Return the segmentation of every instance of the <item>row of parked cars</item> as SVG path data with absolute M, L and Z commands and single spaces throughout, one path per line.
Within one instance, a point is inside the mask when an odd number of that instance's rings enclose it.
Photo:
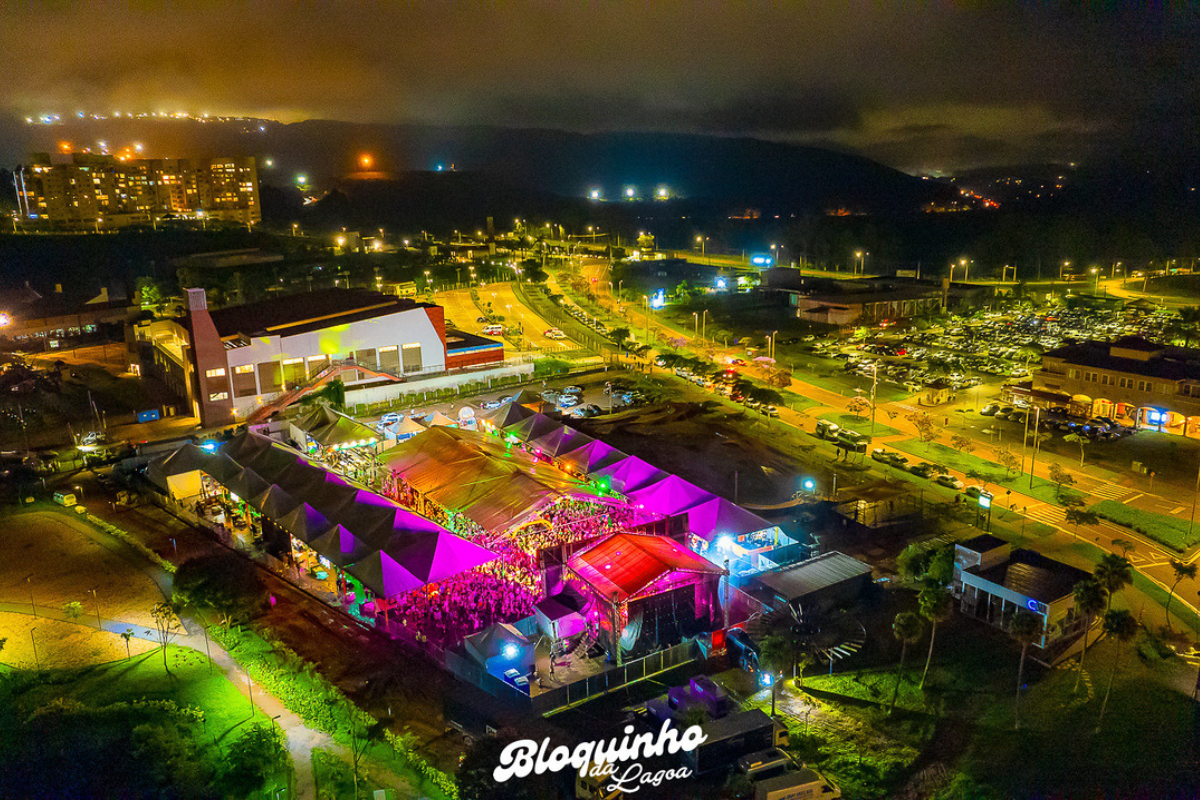
M 571 305 L 564 305 L 563 310 L 584 325 L 603 335 L 607 335 L 608 329 L 606 325 L 597 318 L 589 315 L 577 306 Z
M 982 494 L 983 486 L 965 486 L 961 480 L 949 474 L 947 467 L 929 462 L 922 462 L 910 463 L 907 457 L 899 453 L 887 451 L 882 448 L 875 448 L 871 454 L 871 458 L 878 462 L 887 464 L 895 468 L 900 469 L 922 478 L 930 479 L 935 483 L 958 491 L 962 491 L 969 497 L 977 498 Z
M 979 410 L 981 415 L 1015 423 L 1019 425 L 1032 424 L 1036 418 L 1041 431 L 1057 431 L 1063 434 L 1079 434 L 1095 441 L 1110 441 L 1136 433 L 1135 428 L 1121 424 L 1109 417 L 1097 417 L 1086 419 L 1071 416 L 1068 409 L 1064 407 L 1051 407 L 1036 415 L 1034 411 L 996 403 L 990 403 Z

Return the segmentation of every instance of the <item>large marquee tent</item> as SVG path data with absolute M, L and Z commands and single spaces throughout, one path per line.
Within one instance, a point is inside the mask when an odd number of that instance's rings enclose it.
M 176 488 L 198 488 L 200 471 L 243 499 L 296 538 L 385 598 L 441 580 L 495 560 L 495 555 L 484 548 L 459 537 L 430 520 L 307 460 L 301 453 L 249 431 L 223 445 L 220 453 L 211 454 L 189 443 L 148 467 L 148 478 L 179 499 L 195 495 L 181 495 Z M 413 579 L 398 579 L 402 572 Z M 387 561 L 375 557 L 385 552 Z M 231 474 L 229 464 L 239 467 Z M 195 480 L 180 481 L 186 475 Z M 250 468 L 251 463 L 263 472 Z

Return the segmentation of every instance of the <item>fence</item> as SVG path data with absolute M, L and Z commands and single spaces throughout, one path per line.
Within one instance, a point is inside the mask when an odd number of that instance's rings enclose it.
M 628 685 L 690 662 L 695 659 L 695 643 L 690 640 L 577 681 L 532 695 L 489 673 L 480 665 L 453 651 L 446 651 L 445 663 L 448 670 L 457 677 L 482 689 L 491 695 L 523 711 L 532 711 L 541 716 L 547 716 L 604 695 Z
M 605 350 L 612 350 L 616 347 L 613 342 L 579 323 L 550 300 L 547 295 L 547 290 L 544 284 L 534 285 L 514 283 L 513 288 L 519 299 L 541 317 L 566 332 L 573 339 L 589 350 L 599 353 Z

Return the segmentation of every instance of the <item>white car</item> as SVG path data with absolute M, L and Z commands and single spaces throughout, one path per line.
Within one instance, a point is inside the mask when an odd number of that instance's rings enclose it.
M 939 474 L 934 479 L 935 483 L 959 491 L 963 489 L 964 485 L 961 480 L 953 476 L 946 474 Z
M 580 399 L 576 396 L 565 394 L 560 396 L 557 403 L 558 407 L 565 409 L 574 407 L 580 404 Z
M 576 395 L 580 395 L 584 392 L 581 387 L 574 385 L 570 385 L 561 390 L 562 394 Z

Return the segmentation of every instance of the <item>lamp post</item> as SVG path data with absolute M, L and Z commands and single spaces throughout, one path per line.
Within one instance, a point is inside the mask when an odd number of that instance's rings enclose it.
M 853 271 L 854 274 L 857 274 L 859 270 L 859 264 L 861 264 L 863 260 L 863 250 L 855 250 L 855 256 L 856 262 Z
M 694 338 L 699 338 L 699 312 L 693 312 L 694 322 Z
M 97 591 L 97 587 L 88 590 L 93 597 L 97 622 L 97 629 L 102 631 L 102 625 L 98 601 Z

